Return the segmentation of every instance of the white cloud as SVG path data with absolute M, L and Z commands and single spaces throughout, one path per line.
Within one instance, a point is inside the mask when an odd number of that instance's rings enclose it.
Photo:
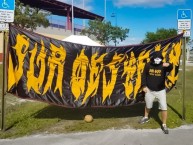
M 186 1 L 184 0 L 116 0 L 112 2 L 114 2 L 114 6 L 115 5 L 118 7 L 129 6 L 144 7 L 161 7 L 167 5 L 172 5 L 182 3 Z
M 90 4 L 91 0 L 73 0 L 73 5 L 82 9 L 83 9 L 83 1 L 84 3 L 84 9 L 88 11 L 91 11 L 93 9 L 91 5 Z M 71 5 L 72 4 L 72 0 L 57 0 Z

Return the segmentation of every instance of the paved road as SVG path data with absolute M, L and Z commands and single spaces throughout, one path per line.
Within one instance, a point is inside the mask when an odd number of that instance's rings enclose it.
M 188 125 L 190 126 L 181 126 L 180 128 L 170 129 L 170 133 L 168 135 L 161 133 L 163 132 L 159 129 L 137 130 L 131 129 L 113 130 L 109 130 L 93 132 L 85 133 L 66 134 L 62 134 L 38 135 L 30 136 L 14 139 L 4 139 L 0 140 L 0 145 L 193 145 L 193 125 Z

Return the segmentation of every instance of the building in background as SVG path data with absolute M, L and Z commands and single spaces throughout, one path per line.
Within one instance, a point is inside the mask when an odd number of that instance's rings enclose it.
M 64 19 L 58 20 L 51 19 L 53 18 L 51 17 L 49 18 L 50 24 L 50 26 L 46 28 L 40 27 L 37 28 L 34 32 L 38 33 L 42 35 L 60 40 L 62 40 L 67 37 L 73 34 L 74 35 L 79 35 L 81 31 L 84 27 L 83 25 L 80 25 L 72 23 L 74 18 L 79 19 L 84 19 L 93 20 L 97 19 L 102 21 L 104 18 L 104 17 L 91 12 L 85 10 L 74 6 L 72 5 L 55 0 L 35 0 L 31 1 L 27 0 L 21 0 L 19 1 L 25 4 L 23 5 L 29 5 L 32 7 L 34 7 L 48 11 L 54 16 L 55 15 L 60 16 Z M 3 33 L 0 33 L 0 62 L 2 62 L 3 54 Z M 73 16 L 72 13 L 72 6 L 73 6 Z M 74 29 L 72 32 L 72 28 Z
M 29 5 L 29 6 L 38 8 L 49 12 L 53 15 L 61 16 L 62 17 L 66 18 L 65 24 L 62 25 L 66 27 L 64 28 L 67 30 L 71 30 L 73 33 L 74 24 L 73 22 L 74 18 L 85 19 L 93 20 L 97 19 L 102 21 L 104 18 L 104 17 L 77 7 L 70 4 L 65 3 L 60 1 L 54 0 L 35 0 L 31 1 L 27 0 L 19 0 L 25 5 Z

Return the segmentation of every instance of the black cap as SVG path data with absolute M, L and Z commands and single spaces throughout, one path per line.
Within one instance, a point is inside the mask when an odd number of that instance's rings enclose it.
M 153 58 L 159 58 L 163 59 L 162 53 L 159 51 L 155 51 L 153 54 Z

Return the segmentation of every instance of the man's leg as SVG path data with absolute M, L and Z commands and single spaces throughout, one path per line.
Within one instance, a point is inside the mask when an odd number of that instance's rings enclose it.
M 161 111 L 162 119 L 162 124 L 166 124 L 167 120 L 167 110 L 163 110 Z
M 162 126 L 161 127 L 163 131 L 165 134 L 169 134 L 169 132 L 166 124 L 167 118 L 167 110 L 163 110 L 161 111 L 162 119 Z
M 162 126 L 161 127 L 164 133 L 167 134 L 169 133 L 166 123 L 167 121 L 167 110 L 166 95 L 166 91 L 164 90 L 160 91 L 159 91 L 157 95 L 158 95 L 159 107 L 159 109 L 163 110 L 161 111 L 162 121 Z
M 158 91 L 156 94 L 156 95 L 158 99 L 159 104 L 159 108 L 161 111 L 162 120 L 162 124 L 166 124 L 167 120 L 167 108 L 166 95 L 166 91 L 164 90 L 160 90 L 162 91 Z
M 149 117 L 150 108 L 149 110 L 146 106 L 145 109 L 144 117 L 148 117 L 147 118 Z
M 149 121 L 149 116 L 150 108 L 149 110 L 146 106 L 145 108 L 144 117 L 141 118 L 139 122 L 141 124 L 143 124 Z
M 153 106 L 153 102 L 155 98 L 155 97 L 152 92 L 153 91 L 148 91 L 145 95 L 145 101 L 146 105 L 144 115 L 144 117 L 149 117 L 150 110 Z
M 155 97 L 154 97 L 150 91 L 148 91 L 147 93 L 146 91 L 145 98 L 146 105 L 144 113 L 144 117 L 142 118 L 141 119 L 139 122 L 141 124 L 145 123 L 149 121 L 149 115 L 150 109 L 151 109 L 153 105 L 153 101 Z

